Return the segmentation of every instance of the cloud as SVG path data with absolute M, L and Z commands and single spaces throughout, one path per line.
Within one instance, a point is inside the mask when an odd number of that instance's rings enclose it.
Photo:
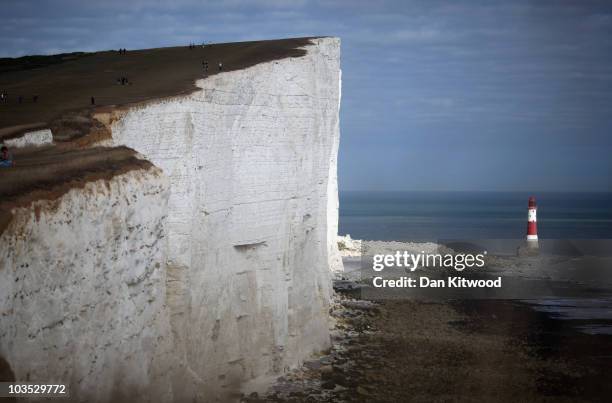
M 352 151 L 368 143 L 368 152 L 379 157 L 385 153 L 382 147 L 437 147 L 460 139 L 466 144 L 474 144 L 474 154 L 480 145 L 503 147 L 533 137 L 552 149 L 583 142 L 606 149 L 612 148 L 610 112 L 612 104 L 612 3 L 598 0 L 566 1 L 544 1 L 516 0 L 508 2 L 421 0 L 302 0 L 298 1 L 266 0 L 203 1 L 199 0 L 112 0 L 102 1 L 58 0 L 54 1 L 23 0 L 4 2 L 0 22 L 0 56 L 106 49 L 119 47 L 140 48 L 177 45 L 202 40 L 217 42 L 314 35 L 336 35 L 342 38 L 343 96 L 342 114 L 343 146 Z M 376 173 L 375 167 L 366 164 L 365 169 Z M 415 148 L 415 167 L 420 162 Z M 571 161 L 577 167 L 586 161 Z M 389 170 L 400 168 L 399 162 Z

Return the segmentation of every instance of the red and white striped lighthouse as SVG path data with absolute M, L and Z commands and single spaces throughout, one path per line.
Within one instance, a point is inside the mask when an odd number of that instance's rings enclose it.
M 536 204 L 535 197 L 531 196 L 528 202 L 528 214 L 527 237 L 527 241 L 538 241 L 537 230 L 537 209 Z

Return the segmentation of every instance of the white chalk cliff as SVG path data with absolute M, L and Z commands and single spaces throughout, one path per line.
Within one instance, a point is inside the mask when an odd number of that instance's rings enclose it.
M 48 129 L 44 129 L 23 133 L 25 134 L 14 139 L 11 139 L 4 141 L 4 146 L 18 148 L 29 146 L 39 146 L 52 144 L 53 140 L 51 131 Z
M 342 270 L 336 242 L 338 211 L 336 164 L 339 138 L 340 72 L 339 40 L 335 38 L 312 39 L 305 56 L 261 63 L 245 69 L 221 73 L 196 82 L 199 90 L 187 95 L 152 101 L 127 108 L 112 125 L 112 145 L 127 145 L 156 167 L 86 184 L 85 188 L 73 189 L 53 202 L 39 202 L 13 210 L 13 220 L 0 236 L 0 355 L 10 364 L 18 379 L 67 380 L 73 385 L 72 395 L 93 402 L 128 397 L 133 401 L 228 401 L 245 382 L 277 376 L 314 353 L 329 347 L 328 314 L 331 291 L 330 270 Z

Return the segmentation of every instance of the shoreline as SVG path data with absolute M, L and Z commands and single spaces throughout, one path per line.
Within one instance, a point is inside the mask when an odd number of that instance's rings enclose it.
M 244 402 L 334 401 L 349 402 L 373 401 L 395 402 L 407 399 L 418 402 L 455 401 L 551 401 L 574 402 L 605 401 L 612 391 L 612 386 L 607 382 L 608 360 L 612 353 L 612 335 L 593 336 L 580 333 L 569 323 L 555 319 L 544 313 L 535 311 L 523 303 L 514 301 L 458 301 L 434 302 L 399 300 L 376 303 L 354 300 L 339 292 L 332 315 L 336 320 L 333 346 L 329 353 L 280 378 L 266 394 L 261 396 L 255 394 L 242 398 Z
M 244 396 L 242 401 L 251 403 L 262 402 L 320 401 L 357 402 L 367 401 L 392 402 L 409 400 L 419 402 L 456 401 L 462 402 L 481 401 L 513 402 L 518 401 L 588 402 L 605 401 L 612 393 L 612 386 L 608 381 L 609 359 L 612 355 L 612 334 L 605 329 L 612 329 L 612 317 L 600 316 L 607 311 L 606 299 L 511 300 L 481 299 L 464 300 L 400 299 L 371 300 L 359 299 L 361 292 L 357 285 L 362 242 L 348 237 L 340 237 L 345 272 L 336 274 L 334 302 L 330 314 L 333 322 L 331 350 L 326 354 L 307 362 L 299 369 L 280 377 L 265 394 Z M 587 309 L 594 300 L 601 303 L 592 312 Z M 519 271 L 518 276 L 535 274 L 533 270 Z M 419 249 L 425 244 L 402 243 Z M 396 247 L 401 243 L 391 243 Z

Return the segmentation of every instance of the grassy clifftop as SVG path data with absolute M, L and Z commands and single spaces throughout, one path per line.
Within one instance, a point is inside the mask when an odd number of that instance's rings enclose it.
M 309 38 L 296 38 L 264 41 L 226 43 L 191 47 L 187 46 L 128 51 L 124 53 L 109 51 L 90 53 L 76 53 L 48 56 L 29 56 L 11 59 L 0 59 L 0 90 L 8 95 L 8 101 L 0 103 L 0 140 L 18 136 L 23 132 L 35 128 L 51 128 L 56 136 L 60 136 L 63 125 L 58 123 L 67 113 L 83 117 L 90 115 L 92 110 L 100 106 L 121 105 L 187 93 L 195 89 L 195 80 L 219 73 L 218 62 L 223 63 L 223 71 L 240 70 L 262 62 L 292 57 L 304 56 L 305 52 L 301 47 L 310 43 Z M 127 78 L 127 83 L 123 85 L 117 80 L 123 77 Z M 204 68 L 203 62 L 208 62 L 208 72 Z M 95 97 L 95 105 L 91 106 L 91 97 Z

